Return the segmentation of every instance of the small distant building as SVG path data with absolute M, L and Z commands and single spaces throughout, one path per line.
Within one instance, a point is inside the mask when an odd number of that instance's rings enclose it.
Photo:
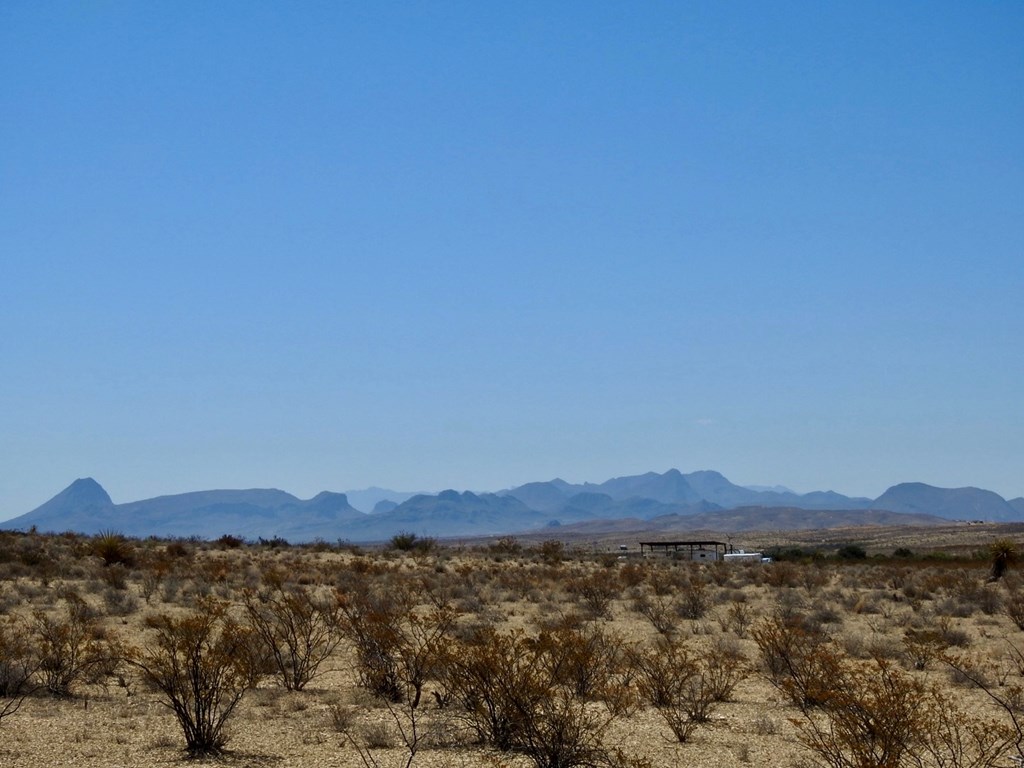
M 648 541 L 640 543 L 640 553 L 643 557 L 659 554 L 669 557 L 696 562 L 772 563 L 772 557 L 766 557 L 760 552 L 748 552 L 734 549 L 729 543 L 717 541 Z
M 731 545 L 725 542 L 715 541 L 649 541 L 640 543 L 640 550 L 642 556 L 659 554 L 696 562 L 716 562 L 721 561 L 733 550 Z

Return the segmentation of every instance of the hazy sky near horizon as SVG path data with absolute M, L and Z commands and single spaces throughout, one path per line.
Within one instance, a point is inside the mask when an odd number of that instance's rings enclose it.
M 717 469 L 734 481 L 875 496 L 898 481 L 986 487 L 1008 497 L 1024 495 L 1024 11 L 1022 3 L 661 3 L 7 2 L 0 10 L 0 519 L 27 512 L 79 477 L 94 476 L 118 502 L 204 488 L 275 486 L 305 497 L 323 489 L 495 489 L 558 476 L 581 482 L 646 471 Z

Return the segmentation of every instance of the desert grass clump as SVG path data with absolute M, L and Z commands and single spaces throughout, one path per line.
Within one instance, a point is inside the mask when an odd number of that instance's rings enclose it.
M 103 591 L 103 600 L 105 609 L 108 615 L 113 616 L 122 617 L 130 615 L 136 612 L 139 606 L 139 602 L 135 595 L 126 590 L 121 590 L 109 588 Z
M 245 692 L 255 681 L 258 674 L 253 651 L 251 631 L 228 616 L 227 604 L 207 600 L 196 611 L 181 617 L 164 614 L 150 617 L 146 623 L 156 633 L 151 642 L 142 649 L 131 649 L 126 655 L 128 663 L 140 672 L 145 681 L 162 695 L 162 704 L 172 710 L 183 732 L 189 756 L 217 755 L 224 751 L 227 741 L 223 727 Z

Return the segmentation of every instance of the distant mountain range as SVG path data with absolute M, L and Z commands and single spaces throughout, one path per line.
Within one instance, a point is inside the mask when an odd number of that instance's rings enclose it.
M 924 524 L 949 520 L 1024 521 L 1024 497 L 1006 500 L 991 491 L 975 488 L 942 489 L 917 482 L 893 486 L 876 499 L 849 497 L 830 491 L 798 494 L 782 487 L 738 487 L 716 471 L 699 471 L 685 474 L 675 470 L 615 478 L 599 483 L 572 484 L 560 479 L 526 484 L 495 493 L 447 490 L 437 494 L 410 494 L 375 488 L 350 493 L 367 513 L 352 506 L 346 493 L 323 492 L 306 501 L 276 489 L 200 491 L 117 504 L 93 478 L 80 479 L 35 510 L 0 524 L 0 528 L 93 533 L 111 529 L 130 536 L 192 537 L 215 538 L 227 533 L 252 539 L 280 537 L 297 542 L 315 540 L 366 542 L 385 540 L 402 530 L 426 536 L 453 538 L 545 530 L 568 526 L 594 531 L 618 529 L 618 521 L 646 521 L 649 529 L 770 530 L 810 528 L 863 524 Z

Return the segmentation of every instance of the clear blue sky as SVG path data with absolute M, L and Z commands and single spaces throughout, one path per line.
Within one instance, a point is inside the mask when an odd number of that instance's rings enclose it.
M 987 487 L 1009 498 L 1024 494 L 1024 6 L 1015 2 L 702 3 L 5 2 L 0 12 L 0 519 L 29 511 L 81 475 L 97 478 L 118 502 L 201 488 L 275 486 L 300 495 L 378 485 L 401 489 L 494 489 L 557 476 L 577 482 L 645 471 L 717 469 L 733 480 L 874 496 L 900 480 Z

